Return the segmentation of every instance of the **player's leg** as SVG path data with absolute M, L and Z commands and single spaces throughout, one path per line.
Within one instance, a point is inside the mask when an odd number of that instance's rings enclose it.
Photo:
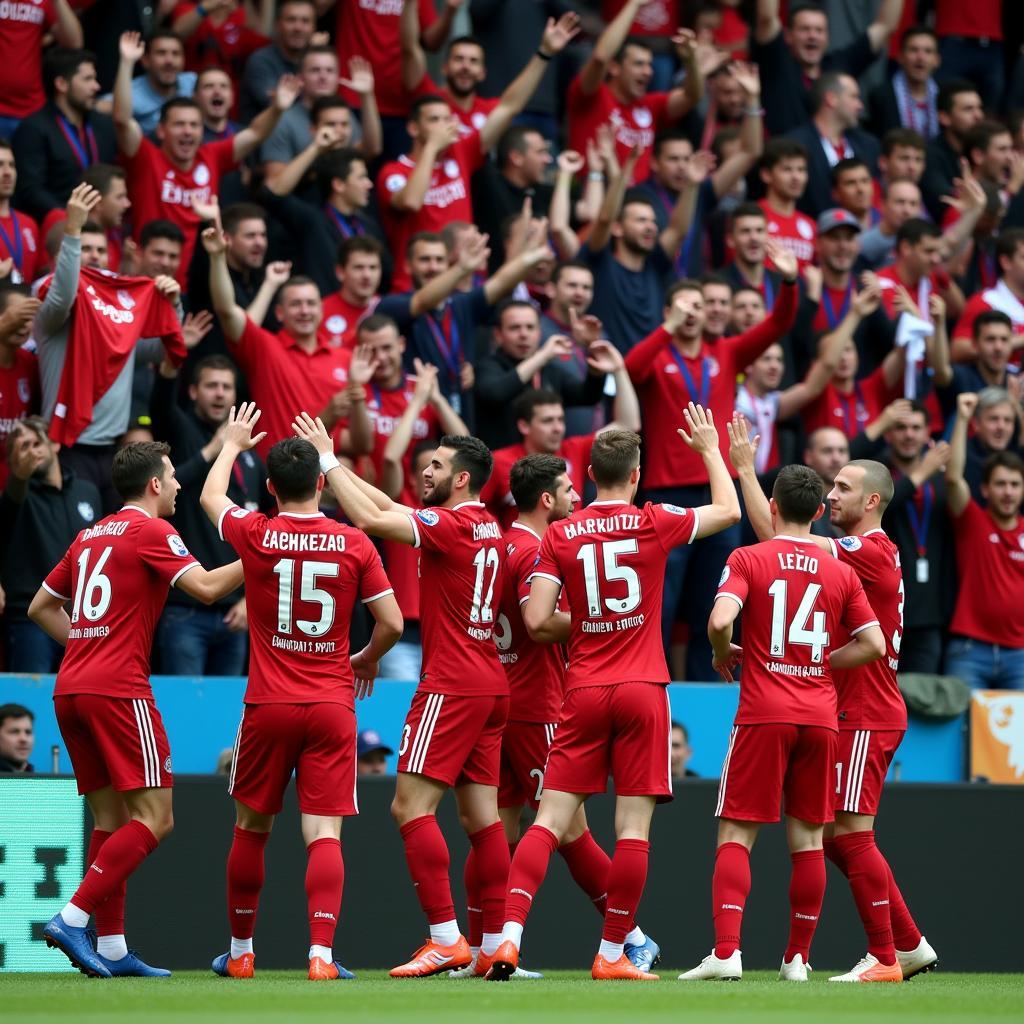
M 109 786 L 85 795 L 94 822 L 85 863 L 90 866 L 95 862 L 103 846 L 113 833 L 129 821 L 129 813 L 122 795 Z M 96 952 L 106 960 L 120 960 L 128 954 L 124 927 L 126 892 L 126 884 L 97 907 L 94 916 L 94 926 L 97 938 Z
M 339 816 L 327 816 L 302 813 L 301 818 L 301 832 L 307 851 L 307 866 L 305 885 L 310 932 L 309 965 L 309 979 L 314 980 L 352 979 L 354 975 L 334 959 L 333 947 L 335 933 L 340 916 L 345 875 L 341 839 L 343 818 Z

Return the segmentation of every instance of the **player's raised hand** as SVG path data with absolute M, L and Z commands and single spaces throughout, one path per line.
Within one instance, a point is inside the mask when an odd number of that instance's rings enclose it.
M 622 355 L 608 340 L 598 339 L 591 343 L 587 350 L 586 361 L 589 368 L 596 373 L 614 374 L 625 368 L 625 364 Z
M 301 438 L 310 441 L 321 455 L 326 454 L 333 454 L 334 447 L 333 442 L 322 421 L 318 416 L 315 420 L 304 411 L 297 415 L 292 425 L 295 434 Z
M 212 256 L 225 254 L 227 246 L 227 239 L 220 227 L 216 224 L 203 230 L 201 237 L 203 246 L 208 255 Z
M 713 421 L 713 416 L 710 410 L 696 404 L 691 401 L 684 410 L 684 417 L 690 433 L 680 427 L 677 432 L 687 446 L 698 454 L 702 455 L 718 450 L 719 436 Z
M 119 39 L 119 56 L 128 63 L 133 64 L 141 60 L 145 53 L 145 44 L 140 33 L 136 31 L 127 31 L 122 33 Z
M 731 643 L 728 656 L 720 659 L 716 653 L 713 657 L 713 669 L 722 677 L 725 682 L 731 683 L 735 682 L 733 671 L 739 664 L 742 659 L 743 652 L 741 646 Z
M 224 426 L 224 447 L 232 446 L 240 451 L 246 451 L 258 445 L 267 435 L 263 431 L 253 437 L 252 431 L 262 414 L 253 401 L 237 407 L 232 407 Z
M 186 349 L 191 350 L 207 335 L 212 328 L 214 321 L 213 315 L 209 311 L 203 310 L 194 314 L 188 313 L 182 326 L 183 339 Z
M 368 95 L 374 91 L 374 75 L 371 63 L 362 56 L 354 56 L 348 61 L 349 78 L 340 77 L 339 84 L 362 96 Z
M 73 189 L 66 205 L 65 233 L 69 235 L 76 235 L 80 233 L 90 214 L 102 199 L 101 193 L 86 183 L 81 183 Z
M 354 349 L 349 368 L 349 383 L 361 387 L 369 383 L 379 366 L 370 346 L 366 345 L 359 345 Z
M 35 433 L 31 428 L 18 425 L 14 428 L 13 444 L 10 449 L 9 466 L 11 474 L 17 479 L 23 481 L 29 480 L 35 471 L 45 462 L 49 455 L 48 449 L 36 444 L 37 440 Z
M 576 151 L 571 149 L 562 151 L 557 158 L 557 166 L 559 171 L 574 177 L 581 172 L 585 164 L 583 156 Z M 587 146 L 591 145 L 590 139 Z M 593 151 L 596 153 L 596 146 Z
M 356 698 L 361 700 L 372 695 L 373 691 L 374 681 L 379 673 L 379 662 L 370 660 L 366 655 L 365 650 L 351 656 L 350 663 L 354 676 L 355 692 Z
M 416 378 L 414 390 L 414 396 L 416 400 L 422 402 L 425 407 L 432 399 L 438 386 L 438 367 L 433 364 L 414 358 L 414 366 Z
M 971 392 L 962 392 L 957 397 L 957 411 L 958 415 L 965 419 L 969 419 L 973 416 L 978 404 L 978 394 Z
M 154 285 L 158 293 L 169 302 L 174 303 L 180 298 L 181 286 L 174 278 L 169 275 L 157 275 L 153 281 Z
M 786 248 L 773 239 L 768 238 L 765 242 L 765 253 L 767 257 L 786 281 L 795 281 L 798 275 L 798 262 L 795 256 Z
M 586 350 L 595 342 L 603 338 L 604 330 L 602 321 L 594 314 L 579 314 L 574 307 L 570 306 L 569 311 L 571 334 L 576 343 Z
M 938 472 L 944 471 L 949 460 L 951 448 L 948 442 L 940 441 L 927 448 L 921 457 L 920 470 L 925 475 L 925 479 L 929 479 Z
M 548 19 L 542 37 L 539 49 L 549 56 L 553 56 L 561 52 L 580 31 L 580 16 L 573 12 L 567 12 L 556 21 L 552 18 Z
M 759 435 L 750 437 L 747 419 L 741 413 L 734 413 L 732 420 L 726 424 L 727 433 L 729 438 L 729 458 L 734 468 L 739 472 L 746 470 L 753 471 L 755 466 L 755 455 L 760 442 Z

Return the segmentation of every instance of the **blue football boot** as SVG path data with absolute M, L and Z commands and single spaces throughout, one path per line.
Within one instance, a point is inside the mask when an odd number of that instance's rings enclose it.
M 125 957 L 115 960 L 110 960 L 97 953 L 100 960 L 107 969 L 111 977 L 142 977 L 165 978 L 171 976 L 171 970 L 150 966 L 141 959 L 134 950 L 129 949 Z
M 631 963 L 641 971 L 650 972 L 653 966 L 659 962 L 661 954 L 660 946 L 648 935 L 643 944 L 625 944 L 624 953 Z
M 222 977 L 239 978 L 252 978 L 254 974 L 254 953 L 246 953 L 236 959 L 232 959 L 229 952 L 216 957 L 211 963 L 211 967 L 214 973 Z
M 109 978 L 112 976 L 104 961 L 95 951 L 90 940 L 88 928 L 68 925 L 58 911 L 42 930 L 47 946 L 59 949 L 79 971 L 91 977 Z

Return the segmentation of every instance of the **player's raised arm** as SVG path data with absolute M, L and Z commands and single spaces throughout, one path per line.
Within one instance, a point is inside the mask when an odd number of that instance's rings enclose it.
M 684 413 L 689 433 L 683 429 L 678 430 L 679 435 L 687 446 L 701 456 L 708 473 L 712 503 L 697 509 L 699 524 L 696 537 L 700 538 L 717 533 L 740 521 L 740 508 L 736 490 L 719 448 L 719 436 L 710 410 L 690 402 Z
M 950 440 L 950 452 L 945 474 L 947 489 L 949 510 L 955 516 L 960 516 L 966 508 L 971 498 L 971 493 L 964 475 L 966 464 L 966 452 L 968 425 L 977 407 L 978 397 L 976 393 L 965 392 L 957 395 L 957 414 Z
M 235 503 L 226 495 L 231 479 L 232 468 L 237 457 L 241 452 L 254 448 L 267 435 L 264 431 L 254 437 L 252 431 L 261 414 L 254 403 L 244 403 L 237 409 L 232 407 L 224 427 L 223 443 L 221 450 L 210 469 L 200 496 L 200 502 L 204 511 L 215 526 L 219 526 L 223 513 Z
M 746 419 L 740 413 L 734 413 L 732 421 L 726 424 L 727 433 L 730 441 L 729 454 L 730 461 L 737 472 L 742 491 L 746 515 L 759 541 L 771 539 L 774 535 L 770 506 L 756 474 L 755 454 L 760 442 L 760 436 L 750 437 Z
M 735 621 L 740 611 L 740 605 L 731 597 L 718 597 L 713 607 L 708 623 L 708 637 L 713 650 L 713 666 L 726 682 L 735 682 L 732 672 L 742 658 L 742 648 L 732 642 Z
M 333 442 L 319 419 L 314 420 L 307 413 L 301 412 L 292 425 L 296 435 L 310 441 L 319 452 L 321 469 L 337 501 L 353 525 L 369 534 L 414 546 L 416 542 L 416 535 L 408 514 L 381 492 L 380 497 L 393 507 L 381 508 L 359 485 L 354 474 L 343 469 L 333 452 Z
M 236 561 L 209 571 L 199 566 L 181 575 L 174 586 L 206 605 L 211 605 L 237 590 L 243 584 L 243 573 L 241 560 Z

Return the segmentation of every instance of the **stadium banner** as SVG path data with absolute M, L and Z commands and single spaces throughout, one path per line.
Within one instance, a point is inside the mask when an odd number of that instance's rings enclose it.
M 83 873 L 85 805 L 72 778 L 5 779 L 0 775 L 0 971 L 75 971 L 64 956 L 44 946 L 41 929 L 66 903 L 79 884 Z
M 970 711 L 970 774 L 972 779 L 985 780 L 994 783 L 1024 785 L 1024 693 L 1002 690 L 974 691 Z

